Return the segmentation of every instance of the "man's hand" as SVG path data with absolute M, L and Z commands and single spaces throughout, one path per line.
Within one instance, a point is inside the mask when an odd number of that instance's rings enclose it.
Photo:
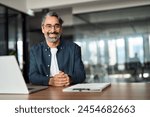
M 66 74 L 64 72 L 60 71 L 60 72 L 51 78 L 50 77 L 49 84 L 49 85 L 54 86 L 66 86 L 70 85 L 70 77 Z

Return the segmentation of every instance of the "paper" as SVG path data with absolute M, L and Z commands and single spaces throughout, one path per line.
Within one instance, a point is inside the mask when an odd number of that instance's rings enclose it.
M 111 85 L 109 84 L 111 83 L 84 83 L 82 84 L 77 84 L 63 89 L 63 92 L 100 92 L 105 88 Z

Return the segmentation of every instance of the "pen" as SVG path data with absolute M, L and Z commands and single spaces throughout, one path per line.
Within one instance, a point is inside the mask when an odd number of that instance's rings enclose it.
M 91 89 L 87 88 L 75 88 L 72 90 L 76 90 L 81 92 L 82 91 L 88 90 L 89 91 Z

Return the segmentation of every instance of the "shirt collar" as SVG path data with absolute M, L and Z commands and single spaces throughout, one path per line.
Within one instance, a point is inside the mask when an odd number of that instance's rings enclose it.
M 63 39 L 60 39 L 60 42 L 58 46 L 57 47 L 58 51 L 59 50 L 64 48 L 63 42 L 64 43 Z M 44 50 L 46 50 L 46 51 L 50 49 L 51 48 L 47 45 L 46 41 L 43 42 Z

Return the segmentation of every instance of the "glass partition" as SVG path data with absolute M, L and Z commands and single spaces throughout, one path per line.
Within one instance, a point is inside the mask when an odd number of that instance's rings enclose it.
M 6 31 L 5 33 L 6 27 L 5 28 L 6 21 L 6 17 L 5 13 L 6 11 L 4 7 L 2 6 L 0 6 L 0 55 L 4 55 L 7 54 L 7 45 L 8 47 L 7 43 L 6 39 L 7 41 L 6 36 Z
M 74 38 L 75 42 L 80 43 L 82 50 L 82 54 L 84 63 L 86 67 L 88 66 L 87 70 L 91 70 L 95 69 L 95 71 L 89 73 L 87 79 L 93 77 L 93 81 L 96 76 L 98 76 L 100 80 L 101 78 L 97 71 L 95 75 L 97 66 L 99 70 L 99 73 L 104 72 L 105 75 L 107 71 L 108 77 L 110 81 L 119 82 L 133 82 L 150 81 L 150 75 L 143 75 L 146 73 L 150 74 L 150 37 L 150 16 L 149 12 L 150 10 L 150 6 L 139 6 L 141 7 L 136 7 L 120 9 L 104 11 L 95 12 L 79 14 L 74 14 L 74 25 L 75 23 L 74 29 L 75 33 L 74 34 Z M 101 69 L 105 69 L 105 72 L 101 71 Z M 138 58 L 140 60 L 137 62 Z
M 27 73 L 28 69 L 26 66 L 27 66 L 28 62 L 28 58 L 24 58 L 28 56 L 24 56 L 27 55 L 28 53 L 28 48 L 24 48 L 24 50 L 23 51 L 23 47 L 27 47 L 26 44 L 27 44 L 26 33 L 26 19 L 25 21 L 26 16 L 25 14 L 16 10 L 9 8 L 5 6 L 0 5 L 0 56 L 7 55 L 12 55 L 16 56 L 16 58 L 18 62 L 19 66 L 22 71 L 24 76 L 25 76 L 25 80 L 28 81 Z M 27 64 L 24 64 L 25 63 Z

